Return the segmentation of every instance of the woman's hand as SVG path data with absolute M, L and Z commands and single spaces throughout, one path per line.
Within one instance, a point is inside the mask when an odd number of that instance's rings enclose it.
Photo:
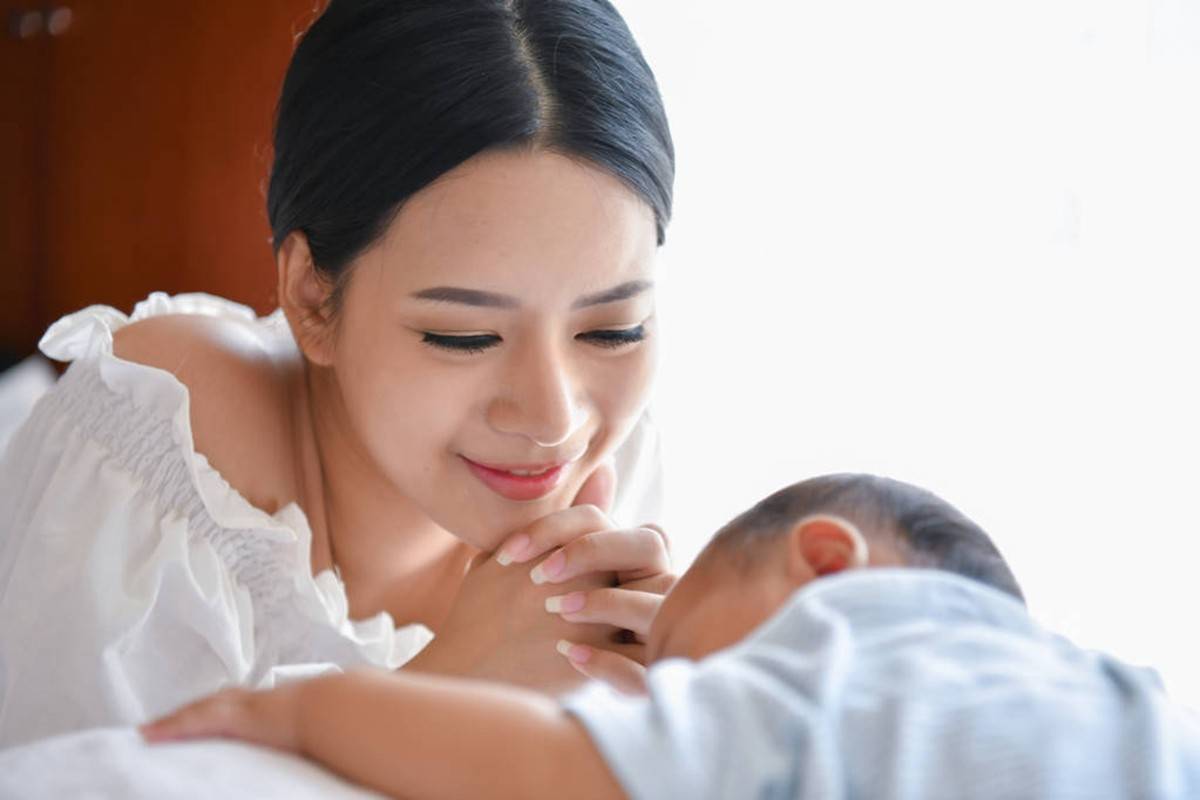
M 616 626 L 622 632 L 616 641 L 625 646 L 619 648 L 601 644 L 600 649 L 574 638 L 558 642 L 557 648 L 574 668 L 586 676 L 601 679 L 628 693 L 640 693 L 644 688 L 645 662 L 644 651 L 651 624 L 666 593 L 677 579 L 670 571 L 669 541 L 661 528 L 652 524 L 619 531 L 601 509 L 611 505 L 615 475 L 610 465 L 599 469 L 582 489 L 574 507 L 546 517 L 510 537 L 497 551 L 496 561 L 503 564 L 529 564 L 550 552 L 530 572 L 531 581 L 560 589 L 546 600 L 546 610 L 569 622 Z M 569 590 L 568 582 L 597 571 L 615 572 L 615 584 L 589 590 Z
M 581 684 L 583 675 L 600 678 L 628 691 L 636 691 L 642 683 L 646 634 L 666 591 L 674 583 L 665 536 L 655 527 L 618 531 L 598 505 L 610 503 L 615 476 L 611 466 L 602 467 L 588 480 L 572 507 L 544 517 L 512 535 L 496 554 L 482 554 L 472 562 L 450 615 L 428 647 L 403 669 L 502 681 L 557 694 Z M 551 555 L 531 570 L 529 564 L 552 549 Z M 556 648 L 568 658 L 555 657 Z
M 582 634 L 574 625 L 546 612 L 545 599 L 554 593 L 553 587 L 543 587 L 532 582 L 527 572 L 504 567 L 487 553 L 474 559 L 462 583 L 450 613 L 440 625 L 433 640 L 415 657 L 403 666 L 402 670 L 497 681 L 556 694 L 572 689 L 581 682 L 580 677 L 554 652 L 556 641 Z M 610 645 L 616 638 L 620 629 L 610 626 L 591 626 L 582 640 L 593 646 Z M 616 578 L 611 574 L 594 573 L 571 582 L 571 589 L 584 591 L 611 585 Z

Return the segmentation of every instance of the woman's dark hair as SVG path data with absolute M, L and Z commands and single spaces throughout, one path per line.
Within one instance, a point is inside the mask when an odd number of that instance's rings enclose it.
M 857 526 L 865 537 L 890 536 L 909 565 L 933 568 L 956 573 L 995 588 L 1025 602 L 1014 574 L 987 533 L 957 509 L 930 491 L 889 478 L 866 474 L 833 474 L 810 479 L 780 490 L 727 524 L 713 537 L 712 545 L 727 552 L 737 551 L 748 561 L 761 551 L 755 545 L 785 534 L 793 524 L 810 515 L 823 513 L 839 515 Z
M 276 252 L 291 231 L 304 232 L 317 270 L 336 283 L 349 263 L 378 239 L 407 199 L 471 157 L 488 149 L 529 147 L 545 149 L 587 162 L 614 175 L 646 201 L 655 214 L 660 245 L 671 214 L 675 154 L 656 81 L 622 18 L 608 0 L 334 0 L 300 39 L 285 78 L 277 110 L 268 212 Z

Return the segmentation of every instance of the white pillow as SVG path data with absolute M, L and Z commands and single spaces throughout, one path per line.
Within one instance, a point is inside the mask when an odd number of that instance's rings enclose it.
M 353 785 L 307 760 L 272 750 L 226 740 L 201 740 L 148 746 L 134 729 L 126 728 L 99 728 L 61 735 L 0 751 L 0 798 L 85 798 L 132 800 L 186 800 L 216 798 L 223 800 L 379 800 L 382 796 Z

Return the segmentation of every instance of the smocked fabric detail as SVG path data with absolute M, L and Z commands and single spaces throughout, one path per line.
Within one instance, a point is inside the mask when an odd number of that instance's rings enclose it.
M 434 635 L 418 622 L 397 628 L 387 611 L 363 620 L 350 620 L 344 583 L 330 570 L 311 575 L 311 533 L 302 510 L 292 503 L 272 515 L 250 504 L 194 449 L 187 413 L 187 389 L 171 373 L 125 360 L 113 356 L 113 334 L 126 325 L 148 317 L 182 313 L 253 321 L 265 330 L 287 332 L 281 311 L 259 319 L 249 307 L 206 294 L 167 295 L 158 291 L 136 305 L 131 317 L 107 306 L 93 306 L 63 318 L 49 328 L 38 346 L 49 358 L 73 362 L 54 389 L 42 397 L 26 424 L 38 430 L 65 424 L 102 448 L 112 463 L 133 477 L 137 492 L 161 512 L 186 519 L 189 539 L 208 542 L 236 585 L 249 594 L 253 616 L 255 682 L 287 668 L 280 658 L 290 662 L 309 660 L 366 663 L 395 669 L 422 649 Z
M 95 362 L 77 362 L 62 376 L 58 390 L 49 394 L 35 413 L 68 420 L 79 432 L 105 448 L 114 462 L 137 478 L 140 492 L 148 497 L 163 511 L 174 512 L 187 519 L 190 536 L 202 537 L 209 542 L 238 583 L 248 590 L 259 612 L 269 610 L 288 598 L 290 583 L 279 571 L 283 547 L 268 535 L 253 529 L 225 529 L 212 518 L 194 483 L 184 444 L 178 441 L 173 419 L 136 406 L 131 399 L 112 390 L 104 381 Z

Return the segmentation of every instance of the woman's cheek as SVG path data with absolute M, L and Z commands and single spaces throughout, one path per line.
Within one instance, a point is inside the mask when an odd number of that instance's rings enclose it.
M 594 376 L 593 402 L 601 417 L 597 436 L 591 443 L 586 463 L 575 478 L 566 494 L 573 498 L 592 471 L 608 456 L 612 455 L 624 442 L 639 420 L 648 402 L 656 365 L 653 348 L 642 348 L 639 352 L 613 364 L 608 364 Z
M 636 352 L 607 371 L 597 383 L 597 403 L 605 417 L 606 427 L 627 433 L 648 404 L 657 364 L 657 349 L 652 343 L 648 342 Z
M 442 376 L 433 376 L 422 370 L 394 368 L 378 368 L 361 376 L 362 383 L 353 394 L 356 401 L 352 412 L 363 424 L 357 426 L 366 440 L 364 444 L 375 456 L 394 483 L 403 478 L 405 483 L 432 470 L 436 457 L 446 454 L 451 443 L 456 417 L 462 411 L 459 407 L 470 390 Z

